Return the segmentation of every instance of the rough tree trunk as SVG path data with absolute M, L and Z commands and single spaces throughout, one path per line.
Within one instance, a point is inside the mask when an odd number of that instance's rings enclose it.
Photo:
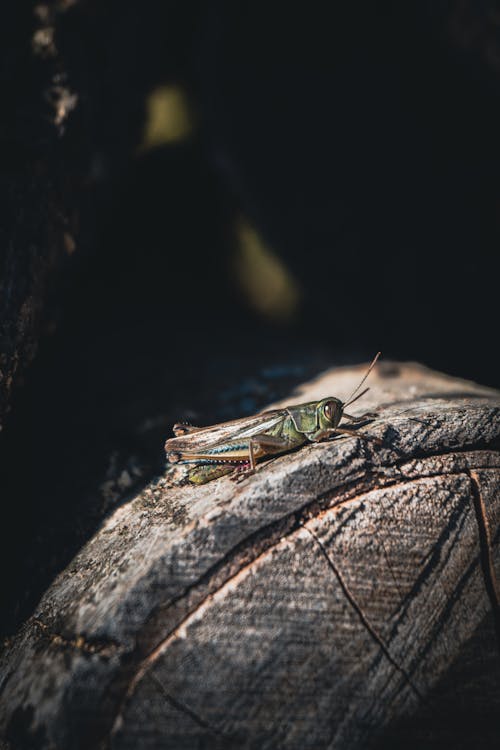
M 350 436 L 306 448 L 263 465 L 256 474 L 238 485 L 226 478 L 198 487 L 169 487 L 164 476 L 115 511 L 44 596 L 33 616 L 6 648 L 2 662 L 0 728 L 8 747 L 75 748 L 327 748 L 364 748 L 433 700 L 436 687 L 465 659 L 478 665 L 478 649 L 496 659 L 500 517 L 500 394 L 414 365 L 384 364 L 371 375 L 371 392 L 356 404 L 357 413 L 377 409 L 379 417 L 362 431 L 384 438 L 384 446 Z M 330 371 L 289 398 L 292 403 L 332 395 L 345 397 L 359 378 L 363 367 Z M 487 705 L 498 706 L 499 682 L 491 679 Z M 479 727 L 475 736 L 478 748 L 484 738 Z M 476 692 L 481 689 L 481 675 L 476 674 Z
M 77 95 L 69 86 L 66 66 L 55 41 L 55 26 L 57 15 L 64 10 L 56 2 L 36 3 L 15 3 L 5 9 L 0 32 L 0 81 L 3 105 L 0 150 L 2 169 L 0 176 L 0 431 L 10 410 L 13 391 L 36 353 L 43 328 L 52 321 L 47 301 L 74 250 L 78 217 L 75 205 L 76 186 L 64 138 L 68 116 L 77 104 Z

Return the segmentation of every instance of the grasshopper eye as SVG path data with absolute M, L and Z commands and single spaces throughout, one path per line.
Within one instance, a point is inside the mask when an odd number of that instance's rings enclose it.
M 332 401 L 330 401 L 325 404 L 323 409 L 325 417 L 329 422 L 333 422 L 333 420 L 335 413 L 335 403 Z

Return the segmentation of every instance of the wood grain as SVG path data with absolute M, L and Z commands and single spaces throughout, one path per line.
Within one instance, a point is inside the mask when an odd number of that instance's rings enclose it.
M 495 660 L 497 651 L 500 514 L 500 395 L 495 391 L 427 370 L 419 365 L 391 363 L 379 366 L 370 378 L 372 390 L 356 405 L 358 413 L 377 410 L 377 418 L 360 431 L 383 438 L 383 445 L 350 436 L 306 448 L 263 465 L 256 474 L 238 485 L 226 478 L 198 487 L 171 487 L 165 475 L 114 512 L 45 594 L 34 614 L 4 650 L 0 675 L 0 732 L 8 747 L 75 748 L 366 748 L 435 700 L 435 692 L 492 617 L 493 625 L 485 631 Z M 329 395 L 346 396 L 360 376 L 363 366 L 329 371 L 290 396 L 290 403 Z M 491 701 L 500 697 L 500 683 L 492 681 Z

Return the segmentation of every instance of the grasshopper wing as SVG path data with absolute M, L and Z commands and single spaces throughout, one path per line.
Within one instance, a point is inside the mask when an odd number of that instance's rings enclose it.
M 289 414 L 286 409 L 277 409 L 263 412 L 247 418 L 238 419 L 200 429 L 188 434 L 168 439 L 165 444 L 166 452 L 195 453 L 216 447 L 228 441 L 246 439 L 265 432 L 273 427 Z

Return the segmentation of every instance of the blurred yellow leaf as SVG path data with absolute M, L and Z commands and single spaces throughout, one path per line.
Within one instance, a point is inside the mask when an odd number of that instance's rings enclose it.
M 146 100 L 146 116 L 143 137 L 140 150 L 145 151 L 155 147 L 183 140 L 190 136 L 194 128 L 193 118 L 186 95 L 182 88 L 177 85 L 163 85 L 152 90 Z
M 263 241 L 259 234 L 246 220 L 242 219 L 237 224 L 238 247 L 234 259 L 234 270 L 237 280 L 251 307 L 264 316 L 274 320 L 284 322 L 291 319 L 298 310 L 301 295 L 298 284 L 281 260 Z

